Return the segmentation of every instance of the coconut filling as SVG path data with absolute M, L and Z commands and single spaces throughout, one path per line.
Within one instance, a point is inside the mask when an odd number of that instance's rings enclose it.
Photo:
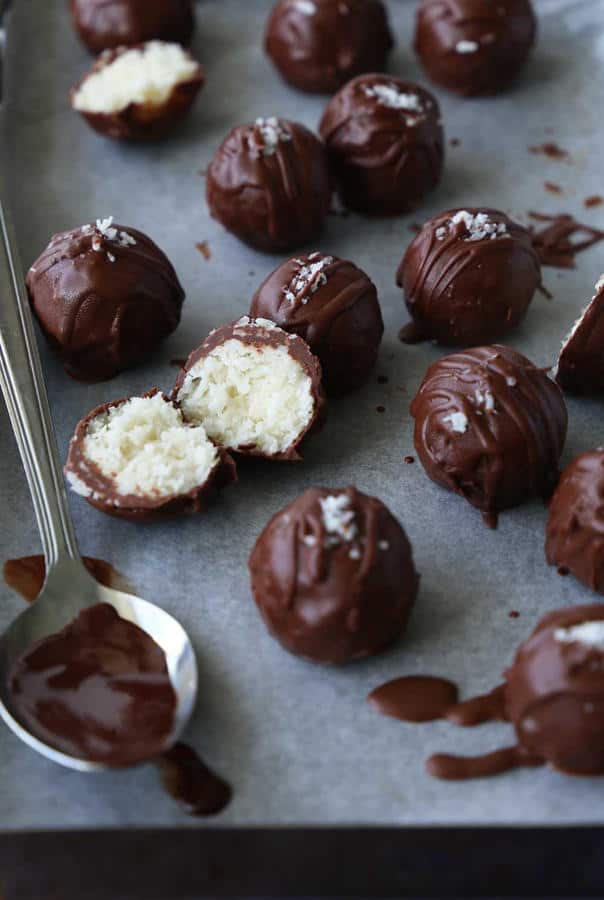
M 96 466 L 104 476 L 111 479 L 119 496 L 132 495 L 153 499 L 186 493 L 205 484 L 218 461 L 218 452 L 202 426 L 185 425 L 181 412 L 159 394 L 149 398 L 136 397 L 99 415 L 89 424 L 82 448 L 85 459 Z M 91 496 L 94 492 L 74 473 L 68 473 L 68 480 L 76 492 Z
M 253 446 L 266 455 L 285 452 L 295 444 L 313 419 L 314 403 L 311 380 L 300 363 L 293 358 L 286 346 L 257 346 L 232 338 L 219 345 L 192 367 L 187 374 L 178 396 L 185 417 L 191 421 L 203 423 L 208 435 L 220 445 L 234 449 Z
M 160 106 L 168 100 L 173 90 L 178 84 L 188 81 L 198 73 L 199 65 L 180 45 L 151 40 L 141 48 L 131 49 L 119 55 L 114 61 L 104 65 L 85 79 L 73 97 L 73 106 L 76 110 L 89 113 L 117 113 L 132 104 Z

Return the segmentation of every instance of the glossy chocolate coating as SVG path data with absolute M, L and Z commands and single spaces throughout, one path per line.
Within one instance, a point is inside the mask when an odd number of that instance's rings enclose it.
M 334 96 L 327 106 L 320 123 L 320 133 L 325 141 L 341 198 L 345 206 L 354 211 L 375 216 L 399 215 L 413 208 L 440 180 L 444 154 L 444 140 L 438 103 L 430 93 L 416 84 L 385 75 L 369 74 L 353 79 Z M 412 109 L 389 106 L 379 99 L 385 88 L 411 99 Z
M 194 73 L 184 81 L 175 84 L 167 98 L 161 102 L 132 102 L 121 109 L 110 112 L 76 110 L 93 130 L 102 135 L 111 139 L 138 142 L 150 142 L 161 139 L 170 133 L 189 112 L 198 94 L 205 82 L 204 69 L 198 64 Z M 104 52 L 95 62 L 91 68 L 70 92 L 70 102 L 75 110 L 75 97 L 85 81 L 116 61 L 121 56 L 131 50 L 143 50 L 145 45 L 141 44 L 130 47 L 121 47 Z
M 277 460 L 300 461 L 299 448 L 303 441 L 323 425 L 325 414 L 325 397 L 322 385 L 322 371 L 320 361 L 310 350 L 306 342 L 296 335 L 288 335 L 282 329 L 270 327 L 271 323 L 258 322 L 246 316 L 240 319 L 222 326 L 212 331 L 201 345 L 192 352 L 178 374 L 172 395 L 176 403 L 180 402 L 182 390 L 188 371 L 217 347 L 234 339 L 258 348 L 268 347 L 275 348 L 284 347 L 293 359 L 299 364 L 310 381 L 310 389 L 314 404 L 312 417 L 305 429 L 298 434 L 294 442 L 284 451 L 268 455 L 255 445 L 239 446 L 230 449 L 242 455 L 266 457 Z
M 387 56 L 394 45 L 385 8 L 381 0 L 281 0 L 275 6 L 267 24 L 264 48 L 283 78 L 295 87 L 310 93 L 333 93 L 353 77 L 366 72 L 381 71 L 385 67 Z
M 403 288 L 407 307 L 413 321 L 411 340 L 431 339 L 445 345 L 467 346 L 488 343 L 505 335 L 521 322 L 541 281 L 540 263 L 528 231 L 498 210 L 470 208 L 465 210 L 447 210 L 428 220 L 408 248 L 398 269 L 397 284 Z M 482 239 L 474 241 L 464 221 L 452 222 L 452 218 L 459 213 L 472 217 L 487 215 L 489 227 L 506 229 L 501 234 L 487 235 Z
M 433 82 L 463 96 L 494 94 L 506 88 L 514 80 L 525 63 L 535 42 L 537 24 L 530 0 L 422 0 L 417 13 L 415 40 L 415 49 L 427 74 Z
M 163 252 L 143 232 L 113 224 L 119 239 L 110 240 L 96 226 L 87 226 L 55 235 L 46 249 L 30 269 L 27 276 L 27 286 L 33 310 L 44 333 L 62 360 L 67 373 L 76 379 L 92 382 L 108 379 L 142 362 L 179 324 L 184 293 L 173 267 Z M 125 233 L 134 243 L 125 244 L 118 236 Z
M 600 604 L 571 607 L 553 612 L 543 618 L 531 636 L 518 650 L 514 663 L 506 673 L 505 694 L 506 715 L 514 725 L 520 746 L 526 751 L 541 758 L 557 769 L 571 774 L 588 775 L 604 774 L 604 652 L 596 646 L 577 641 L 569 642 L 556 639 L 556 630 L 569 628 L 583 623 L 604 621 L 604 606 Z
M 596 285 L 596 292 L 590 303 L 575 325 L 571 333 L 564 343 L 560 354 L 556 371 L 556 379 L 563 389 L 570 393 L 588 395 L 598 395 L 604 393 L 604 278 Z
M 549 564 L 564 567 L 586 586 L 604 595 L 604 505 L 602 499 L 604 495 L 604 450 L 599 449 L 584 453 L 575 458 L 563 471 L 557 488 L 550 502 L 546 533 L 546 556 Z
M 419 579 L 414 567 L 411 548 L 403 528 L 381 502 L 350 487 L 344 491 L 316 488 L 310 489 L 274 516 L 258 538 L 250 558 L 251 583 L 254 597 L 269 631 L 290 652 L 320 663 L 342 663 L 374 654 L 395 640 L 404 629 L 416 598 Z M 319 500 L 344 493 L 347 497 L 357 531 L 353 540 L 339 540 L 327 531 Z
M 164 750 L 173 728 L 176 698 L 168 673 L 164 652 L 149 635 L 132 623 L 122 619 L 112 607 L 106 604 L 98 604 L 84 610 L 75 620 L 60 632 L 36 643 L 17 661 L 10 674 L 10 690 L 18 718 L 30 732 L 52 746 L 74 757 L 115 766 L 128 766 L 150 758 Z
M 411 406 L 411 413 L 415 420 L 414 441 L 416 450 L 427 474 L 433 481 L 464 497 L 471 504 L 490 516 L 535 496 L 548 497 L 558 480 L 559 464 L 567 430 L 567 412 L 562 393 L 557 384 L 522 355 L 507 347 L 495 345 L 476 348 L 442 358 L 430 367 Z
M 266 144 L 259 122 L 233 128 L 214 156 L 207 171 L 206 184 L 207 201 L 212 216 L 241 240 L 263 251 L 276 252 L 296 249 L 317 237 L 321 230 L 330 207 L 331 185 L 326 152 L 322 142 L 303 125 L 283 120 L 273 120 L 281 136 L 273 147 Z
M 70 0 L 72 18 L 75 29 L 90 51 L 96 55 L 105 50 L 123 46 L 130 46 L 154 39 L 185 44 L 189 44 L 194 26 L 193 0 Z
M 84 443 L 90 424 L 100 415 L 127 402 L 130 398 L 123 399 L 99 405 L 84 417 L 78 424 L 70 442 L 65 472 L 69 479 L 70 475 L 89 490 L 84 498 L 94 507 L 107 514 L 132 521 L 158 521 L 182 515 L 193 515 L 204 511 L 217 491 L 237 480 L 235 463 L 228 453 L 219 448 L 217 460 L 205 483 L 196 486 L 186 493 L 165 495 L 120 494 L 113 479 L 102 472 L 97 465 L 87 458 L 84 449 Z M 160 392 L 156 388 L 143 396 L 150 397 Z M 174 401 L 164 398 L 169 403 Z
M 271 273 L 257 291 L 252 301 L 250 316 L 270 319 L 288 332 L 297 334 L 305 340 L 322 365 L 324 384 L 328 393 L 344 393 L 360 386 L 368 377 L 376 362 L 383 331 L 383 323 L 375 286 L 368 276 L 351 262 L 321 253 L 314 253 L 287 260 Z

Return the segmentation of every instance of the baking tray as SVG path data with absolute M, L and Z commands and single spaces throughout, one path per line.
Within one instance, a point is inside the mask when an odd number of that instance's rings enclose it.
M 295 882 L 306 890 L 321 868 L 324 890 L 350 885 L 350 872 L 371 871 L 377 888 L 410 886 L 423 866 L 425 884 L 461 890 L 444 863 L 457 834 L 468 880 L 487 877 L 492 853 L 507 852 L 505 839 L 493 842 L 491 828 L 513 837 L 518 827 L 565 829 L 543 833 L 539 847 L 552 849 L 549 868 L 537 852 L 534 885 L 567 885 L 571 862 L 553 848 L 564 833 L 587 853 L 600 839 L 604 780 L 569 778 L 544 769 L 460 784 L 435 781 L 424 773 L 423 760 L 434 751 L 477 753 L 510 742 L 509 726 L 493 725 L 466 731 L 440 723 L 417 727 L 379 717 L 363 700 L 372 688 L 394 675 L 431 672 L 454 678 L 465 696 L 492 687 L 539 617 L 549 608 L 594 600 L 594 595 L 545 565 L 543 550 L 545 509 L 536 502 L 503 514 L 497 531 L 486 530 L 477 511 L 429 482 L 419 466 L 402 463 L 413 450 L 409 404 L 427 366 L 442 353 L 430 344 L 404 347 L 396 335 L 407 316 L 393 274 L 412 233 L 410 226 L 446 207 L 482 204 L 501 208 L 527 222 L 527 210 L 571 213 L 604 227 L 604 207 L 583 210 L 584 198 L 602 192 L 601 101 L 604 78 L 604 0 L 537 0 L 540 28 L 539 46 L 521 81 L 511 92 L 489 100 L 460 100 L 438 91 L 447 136 L 461 141 L 448 149 L 443 183 L 414 215 L 389 221 L 331 216 L 318 248 L 355 260 L 378 285 L 386 329 L 376 377 L 360 392 L 330 405 L 326 429 L 307 446 L 303 465 L 243 463 L 239 485 L 227 491 L 206 515 L 154 527 L 107 519 L 75 496 L 71 504 L 83 553 L 112 561 L 144 595 L 159 602 L 183 622 L 199 654 L 200 700 L 186 738 L 235 786 L 233 803 L 218 819 L 189 819 L 162 794 L 152 767 L 94 777 L 63 770 L 27 749 L 6 729 L 0 729 L 0 821 L 8 859 L 57 861 L 73 846 L 78 866 L 100 845 L 114 853 L 143 841 L 148 865 L 196 845 L 200 860 L 238 846 L 249 866 L 197 869 L 195 877 L 224 890 L 274 886 L 295 892 L 286 847 L 305 858 Z M 315 128 L 326 100 L 296 93 L 281 82 L 263 55 L 261 37 L 269 0 L 208 0 L 199 4 L 195 52 L 207 68 L 208 83 L 191 117 L 174 138 L 151 147 L 116 144 L 94 135 L 67 106 L 67 92 L 90 62 L 73 34 L 64 1 L 16 0 L 8 40 L 8 99 L 2 146 L 22 257 L 28 266 L 54 232 L 108 215 L 148 232 L 171 257 L 188 294 L 182 324 L 148 364 L 101 385 L 75 384 L 40 343 L 62 453 L 77 420 L 97 403 L 174 382 L 170 360 L 185 356 L 213 326 L 246 312 L 255 287 L 280 260 L 243 247 L 208 217 L 201 172 L 231 125 L 262 115 L 280 114 Z M 423 582 L 408 633 L 393 649 L 372 660 L 342 668 L 322 669 L 288 655 L 268 636 L 251 599 L 246 564 L 253 541 L 271 514 L 312 484 L 350 485 L 384 498 L 408 531 Z M 544 270 L 552 301 L 537 295 L 524 324 L 508 341 L 540 365 L 548 365 L 604 267 L 601 245 L 579 257 L 576 271 Z M 5 411 L 0 416 L 0 559 L 38 552 L 36 525 Z M 601 403 L 569 399 L 570 425 L 565 459 L 602 442 Z M 393 74 L 424 81 L 410 48 L 415 2 L 388 3 L 398 46 L 390 61 Z M 21 611 L 20 598 L 0 587 L 0 628 Z M 383 853 L 383 873 L 353 850 L 360 834 Z M 530 153 L 528 147 L 554 140 L 571 154 L 565 162 Z M 212 256 L 207 261 L 194 246 L 207 240 Z M 561 186 L 561 196 L 544 190 L 545 180 Z M 519 839 L 528 865 L 530 836 Z M 112 877 L 112 867 L 96 875 L 99 884 Z M 162 881 L 151 876 L 148 898 Z M 102 844 L 86 843 L 102 830 Z

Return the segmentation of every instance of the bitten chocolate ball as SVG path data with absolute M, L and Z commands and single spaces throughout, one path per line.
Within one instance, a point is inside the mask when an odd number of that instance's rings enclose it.
M 294 333 L 303 338 L 321 362 L 325 388 L 332 394 L 345 393 L 358 387 L 367 379 L 375 364 L 383 332 L 383 323 L 375 286 L 368 276 L 352 263 L 323 253 L 316 252 L 288 260 L 272 272 L 258 290 L 252 301 L 250 315 L 271 320 L 290 333 Z
M 242 454 L 285 460 L 300 460 L 299 448 L 303 440 L 322 424 L 324 401 L 321 366 L 304 341 L 296 335 L 287 333 L 270 321 L 261 318 L 255 319 L 245 317 L 212 331 L 202 345 L 192 352 L 178 376 L 173 394 L 188 421 L 202 424 L 211 439 L 221 446 Z
M 105 380 L 142 362 L 179 324 L 184 293 L 173 267 L 163 252 L 142 232 L 116 224 L 111 217 L 54 236 L 46 249 L 29 270 L 26 281 L 32 308 L 45 335 L 62 360 L 67 373 L 76 379 L 93 382 Z
M 486 95 L 502 91 L 516 78 L 531 52 L 536 36 L 536 21 L 530 0 L 456 0 L 422 0 L 417 13 L 415 40 L 415 49 L 429 78 L 438 85 L 463 96 Z
M 559 463 L 567 430 L 567 412 L 562 393 L 557 384 L 526 358 L 508 347 L 494 345 L 472 349 L 440 359 L 430 367 L 411 406 L 411 413 L 415 420 L 414 440 L 416 451 L 429 478 L 464 498 L 483 513 L 486 523 L 495 528 L 497 512 L 517 505 L 532 497 L 548 497 L 558 481 Z
M 90 51 L 96 55 L 105 50 L 156 40 L 186 44 L 190 41 L 194 26 L 193 0 L 71 0 L 70 4 L 73 23 L 77 32 Z
M 461 210 L 448 210 L 428 220 L 406 251 L 397 274 L 397 284 L 403 288 L 412 323 L 401 331 L 401 341 L 412 342 L 427 339 L 435 340 L 442 344 L 467 346 L 489 342 L 505 335 L 521 322 L 541 281 L 540 262 L 527 230 L 497 210 L 472 208 Z
M 570 393 L 586 395 L 596 395 L 604 393 L 604 274 L 595 286 L 595 293 L 588 305 L 574 325 L 570 333 L 563 343 L 555 372 L 556 379 L 563 389 Z
M 546 555 L 548 564 L 568 569 L 581 583 L 604 596 L 604 449 L 599 449 L 578 455 L 563 471 L 557 488 L 550 502 L 546 532 Z
M 398 638 L 405 627 L 417 595 L 419 579 L 413 563 L 411 546 L 402 527 L 381 502 L 350 487 L 344 490 L 317 488 L 310 489 L 274 516 L 258 538 L 250 558 L 251 585 L 255 601 L 270 632 L 290 652 L 320 663 L 342 663 L 375 654 Z
M 72 108 L 79 113 L 94 130 L 103 135 L 115 139 L 137 141 L 150 141 L 164 137 L 188 114 L 204 82 L 203 69 L 193 57 L 179 45 L 152 41 L 144 44 L 107 51 L 100 56 L 90 70 L 72 91 L 70 97 Z
M 504 694 L 506 715 L 514 725 L 520 747 L 534 756 L 539 757 L 559 771 L 577 775 L 604 775 L 604 605 L 596 604 L 570 607 L 550 613 L 543 618 L 531 636 L 519 649 L 512 667 L 506 672 Z
M 214 445 L 201 425 L 187 423 L 177 405 L 156 390 L 141 397 L 132 397 L 101 405 L 90 412 L 78 425 L 71 441 L 65 471 L 67 480 L 73 490 L 102 512 L 136 521 L 152 521 L 174 516 L 202 512 L 215 491 L 236 480 L 235 464 L 228 454 Z
M 265 47 L 267 53 L 284 79 L 300 90 L 313 93 L 333 93 L 353 77 L 366 72 L 380 71 L 384 68 L 387 56 L 393 45 L 386 10 L 381 0 L 281 0 L 274 7 L 266 28 Z
M 331 99 L 321 119 L 320 132 L 326 144 L 342 203 L 351 210 L 374 216 L 399 215 L 413 208 L 440 181 L 444 152 L 444 141 L 438 104 L 434 97 L 420 86 L 384 75 L 369 74 L 353 79 Z
M 331 197 L 331 184 L 325 148 L 319 139 L 303 125 L 272 117 L 256 119 L 255 123 L 234 128 L 213 157 L 207 172 L 206 184 L 207 200 L 211 215 L 241 240 L 261 250 L 274 253 L 296 248 L 317 237 L 321 230 L 330 207 Z

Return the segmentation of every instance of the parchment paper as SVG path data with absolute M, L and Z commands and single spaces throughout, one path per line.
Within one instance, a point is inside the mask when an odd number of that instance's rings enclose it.
M 424 773 L 424 757 L 435 751 L 478 752 L 511 743 L 514 735 L 507 724 L 462 731 L 446 724 L 412 726 L 381 718 L 364 701 L 368 691 L 388 678 L 407 673 L 438 673 L 458 680 L 465 695 L 494 686 L 518 645 L 546 610 L 569 603 L 595 601 L 595 595 L 546 566 L 543 550 L 545 509 L 537 502 L 504 514 L 496 533 L 485 529 L 476 510 L 429 482 L 419 464 L 405 465 L 402 458 L 413 451 L 408 406 L 426 368 L 442 352 L 431 344 L 409 347 L 398 343 L 397 330 L 407 317 L 393 274 L 412 233 L 408 226 L 446 207 L 484 204 L 502 208 L 526 221 L 526 211 L 569 212 L 604 227 L 604 207 L 583 210 L 584 198 L 604 192 L 602 176 L 602 85 L 604 81 L 604 0 L 536 0 L 541 23 L 538 49 L 523 78 L 511 92 L 490 100 L 459 100 L 437 90 L 448 138 L 460 138 L 461 146 L 448 148 L 444 183 L 415 214 L 402 219 L 375 221 L 331 217 L 319 248 L 355 260 L 378 284 L 387 329 L 377 373 L 389 378 L 330 406 L 327 428 L 308 445 L 304 465 L 241 464 L 239 486 L 228 490 L 207 515 L 156 527 L 112 521 L 73 496 L 72 507 L 83 552 L 110 560 L 147 596 L 173 612 L 190 632 L 199 656 L 201 685 L 198 708 L 186 737 L 234 784 L 234 802 L 218 820 L 194 820 L 181 813 L 161 791 L 152 767 L 101 776 L 82 775 L 57 767 L 23 746 L 4 726 L 0 730 L 0 828 L 9 829 L 143 825 L 199 828 L 209 824 L 542 824 L 602 822 L 604 780 L 569 778 L 541 768 L 462 784 L 437 782 Z M 315 128 L 326 100 L 304 96 L 284 86 L 262 53 L 261 34 L 270 3 L 263 0 L 207 0 L 199 5 L 195 52 L 207 68 L 208 83 L 191 118 L 175 138 L 151 147 L 119 145 L 95 136 L 68 107 L 66 93 L 90 62 L 71 30 L 65 1 L 16 0 L 9 42 L 9 106 L 4 146 L 23 262 L 28 267 L 53 233 L 107 215 L 148 232 L 171 257 L 188 293 L 181 327 L 147 365 L 104 384 L 87 387 L 71 381 L 41 344 L 62 453 L 77 420 L 97 403 L 158 386 L 169 390 L 177 374 L 168 361 L 186 355 L 213 326 L 247 312 L 253 289 L 280 260 L 248 250 L 208 218 L 200 174 L 230 126 L 263 115 L 283 115 Z M 383 498 L 407 528 L 422 577 L 421 591 L 407 636 L 388 653 L 365 663 L 334 669 L 316 667 L 286 654 L 267 634 L 250 596 L 246 563 L 253 541 L 271 514 L 312 484 L 353 484 Z M 560 342 L 604 269 L 602 244 L 579 257 L 576 271 L 544 270 L 553 301 L 537 296 L 521 329 L 508 341 L 541 365 L 552 363 Z M 1 559 L 38 552 L 39 544 L 31 505 L 4 409 L 0 411 Z M 569 399 L 570 425 L 565 460 L 602 442 L 603 403 Z M 415 2 L 389 0 L 398 46 L 390 66 L 396 75 L 424 81 L 410 48 Z M 528 152 L 528 146 L 553 140 L 571 152 L 571 162 L 556 162 Z M 20 599 L 0 587 L 0 628 L 4 628 L 23 607 Z M 193 244 L 208 240 L 212 257 L 206 262 Z M 562 197 L 544 191 L 544 180 L 562 185 Z

